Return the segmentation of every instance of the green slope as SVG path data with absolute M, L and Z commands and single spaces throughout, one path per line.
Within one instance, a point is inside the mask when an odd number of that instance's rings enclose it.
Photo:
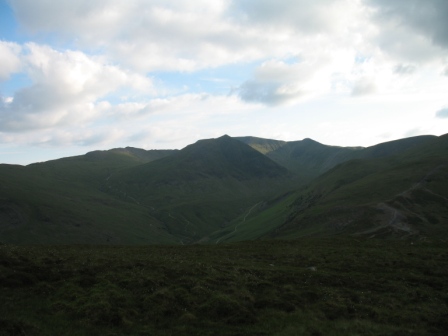
M 287 142 L 285 141 L 274 140 L 248 136 L 246 137 L 237 137 L 233 138 L 236 139 L 248 145 L 259 152 L 266 155 L 267 154 L 274 151 L 287 144 Z
M 107 185 L 111 193 L 147 207 L 170 228 L 171 233 L 185 238 L 189 241 L 198 239 L 229 223 L 244 212 L 246 207 L 272 195 L 288 187 L 291 180 L 291 174 L 285 169 L 249 146 L 228 136 L 224 136 L 217 139 L 201 140 L 166 158 L 147 164 L 137 166 L 118 172 L 111 177 Z
M 435 136 L 425 135 L 423 136 L 416 136 L 382 143 L 372 146 L 363 149 L 355 154 L 353 158 L 365 158 L 369 159 L 376 158 L 386 157 L 399 154 L 409 150 L 414 150 L 422 146 L 425 146 L 433 141 L 438 138 Z
M 427 237 L 448 237 L 448 135 L 428 138 L 421 142 L 417 140 L 417 144 L 401 147 L 409 148 L 398 155 L 376 159 L 359 159 L 348 161 L 337 166 L 319 177 L 303 190 L 297 191 L 295 196 L 291 196 L 255 216 L 252 220 L 254 226 L 258 224 L 271 228 L 270 233 L 264 236 L 290 238 L 295 238 L 303 236 L 351 234 L 372 237 L 405 237 L 417 235 L 423 239 Z M 236 235 L 232 240 L 238 240 L 247 238 L 242 231 L 241 236 Z M 263 236 L 251 234 L 251 239 Z M 278 213 L 273 217 L 269 213 Z
M 146 150 L 129 147 L 124 148 L 117 148 L 106 151 L 96 151 L 90 152 L 84 155 L 65 158 L 30 165 L 25 168 L 36 173 L 34 174 L 44 175 L 52 179 L 82 183 L 86 183 L 90 186 L 94 185 L 98 188 L 113 172 L 145 163 L 151 162 L 170 155 L 176 152 L 175 150 Z
M 156 153 L 152 151 L 144 158 L 133 155 L 125 150 L 100 151 L 92 152 L 82 156 L 67 158 L 26 166 L 0 165 L 0 241 L 18 243 L 82 243 L 111 244 L 128 243 L 137 244 L 160 243 L 172 243 L 178 241 L 169 234 L 163 224 L 148 213 L 147 209 L 117 199 L 101 191 L 101 187 L 112 172 L 146 162 L 168 152 Z
M 394 155 L 419 146 L 436 137 L 433 136 L 417 136 L 383 143 L 366 148 L 360 147 L 342 147 L 325 145 L 311 139 L 306 139 L 299 141 L 294 141 L 288 142 L 250 137 L 236 138 L 239 140 L 250 145 L 253 148 L 264 154 L 276 162 L 298 175 L 298 180 L 304 183 L 306 183 L 339 164 L 354 159 L 361 158 L 365 159 L 386 157 Z
M 326 146 L 310 139 L 288 142 L 250 137 L 234 138 L 224 136 L 216 139 L 201 140 L 179 151 L 147 151 L 131 147 L 91 152 L 84 155 L 25 166 L 0 165 L 0 242 L 47 243 L 141 244 L 206 242 L 215 244 L 230 241 L 275 237 L 291 238 L 314 235 L 351 234 L 369 236 L 401 237 L 418 235 L 422 237 L 446 236 L 448 188 L 447 165 L 448 144 L 447 136 L 438 137 L 426 136 L 398 140 L 366 148 Z

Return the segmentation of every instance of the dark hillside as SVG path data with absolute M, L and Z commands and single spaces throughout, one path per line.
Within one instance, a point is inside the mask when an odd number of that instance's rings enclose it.
M 256 179 L 284 177 L 288 176 L 288 171 L 260 153 L 246 145 L 227 136 L 216 139 L 201 140 L 194 144 L 190 145 L 170 156 L 152 163 L 137 166 L 121 172 L 112 178 L 112 181 L 123 182 L 130 185 L 153 186 L 187 184 L 198 180 L 215 179 L 233 179 L 239 181 L 247 181 Z
M 403 237 L 415 235 L 422 237 L 448 237 L 448 139 L 447 135 L 436 138 L 429 138 L 423 143 L 398 155 L 380 159 L 358 160 L 349 161 L 334 168 L 316 179 L 296 200 L 291 206 L 294 214 L 285 226 L 277 233 L 282 235 L 320 234 L 352 234 L 372 236 Z
M 64 158 L 40 163 L 32 164 L 26 167 L 30 172 L 34 171 L 37 174 L 41 174 L 51 178 L 68 181 L 85 182 L 90 185 L 93 184 L 98 187 L 115 171 L 126 168 L 157 160 L 177 152 L 173 150 L 146 150 L 127 147 L 125 148 L 118 148 L 105 151 L 97 151 L 89 152 L 84 155 Z
M 386 157 L 399 154 L 411 149 L 416 148 L 427 143 L 435 138 L 435 136 L 417 136 L 383 143 L 366 148 L 362 147 L 342 147 L 325 145 L 311 139 L 304 139 L 300 141 L 292 141 L 288 142 L 257 138 L 253 137 L 241 137 L 236 139 L 248 144 L 252 147 L 286 168 L 297 175 L 297 179 L 304 184 L 308 183 L 316 177 L 341 163 L 354 159 L 369 159 Z
M 249 146 L 228 136 L 224 136 L 217 139 L 202 140 L 179 151 L 171 156 L 146 164 L 123 170 L 113 175 L 107 183 L 110 192 L 153 209 L 165 223 L 170 223 L 169 227 L 175 232 L 177 223 L 181 222 L 181 228 L 188 226 L 188 230 L 182 229 L 185 234 L 195 232 L 198 238 L 213 231 L 241 214 L 246 207 L 289 187 L 292 177 L 286 168 L 279 165 Z
M 176 238 L 167 233 L 162 224 L 154 218 L 143 208 L 118 199 L 102 191 L 104 184 L 113 172 L 147 162 L 171 154 L 171 151 L 149 151 L 125 148 L 106 151 L 95 151 L 79 156 L 65 158 L 26 166 L 0 165 L 0 242 L 29 243 L 70 243 L 121 244 L 176 243 Z
M 246 137 L 236 139 L 226 136 L 215 139 L 201 140 L 178 151 L 148 151 L 130 147 L 91 152 L 81 156 L 61 159 L 26 166 L 0 165 L 0 242 L 132 244 L 165 243 L 219 242 L 274 237 L 292 238 L 311 235 L 366 235 L 370 237 L 444 237 L 448 235 L 447 221 L 448 179 L 448 135 L 438 137 L 424 136 L 398 140 L 366 148 L 326 146 L 310 139 L 292 142 Z

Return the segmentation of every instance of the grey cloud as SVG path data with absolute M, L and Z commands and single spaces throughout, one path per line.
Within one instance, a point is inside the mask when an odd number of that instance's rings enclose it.
M 261 103 L 266 105 L 273 106 L 283 105 L 288 103 L 300 97 L 302 93 L 295 91 L 297 92 L 287 92 L 281 89 L 282 85 L 277 82 L 266 82 L 253 80 L 249 80 L 242 84 L 236 91 L 239 97 L 244 101 L 254 103 Z
M 361 79 L 355 83 L 353 87 L 351 95 L 354 97 L 357 97 L 371 94 L 375 92 L 376 92 L 376 86 L 374 82 L 369 79 Z
M 436 112 L 436 117 L 439 118 L 443 118 L 441 119 L 448 118 L 448 107 L 446 108 L 444 108 Z
M 398 74 L 404 75 L 408 75 L 412 74 L 416 71 L 417 67 L 411 64 L 398 64 L 398 65 L 394 67 L 394 72 Z
M 233 15 L 239 15 L 240 18 L 254 23 L 279 25 L 280 26 L 293 26 L 306 33 L 318 33 L 331 30 L 339 19 L 333 15 L 333 6 L 344 6 L 343 1 L 337 0 L 322 0 L 318 1 L 300 0 L 287 0 L 283 1 L 261 0 L 256 1 L 250 0 L 233 1 L 231 8 Z
M 22 89 L 15 93 L 13 101 L 9 103 L 3 103 L 0 107 L 0 131 L 15 132 L 27 131 L 34 129 L 42 129 L 71 122 L 72 118 L 68 115 L 67 106 L 76 106 L 76 99 L 80 97 L 70 95 L 54 85 L 37 84 Z
M 400 28 L 405 26 L 416 32 L 421 34 L 427 37 L 435 44 L 448 49 L 448 1 L 444 0 L 367 0 L 367 2 L 377 10 L 375 17 L 381 22 L 391 22 L 396 27 Z

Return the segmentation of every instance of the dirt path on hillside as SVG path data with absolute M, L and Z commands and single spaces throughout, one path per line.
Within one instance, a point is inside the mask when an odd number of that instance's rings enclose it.
M 418 189 L 423 189 L 430 191 L 427 189 L 425 187 L 430 177 L 440 170 L 441 169 L 448 166 L 448 164 L 442 164 L 437 166 L 432 169 L 419 181 L 406 190 L 396 195 L 397 196 L 404 196 L 404 197 L 408 196 L 411 191 Z
M 361 233 L 361 234 L 374 233 L 382 229 L 387 228 L 391 228 L 397 231 L 401 231 L 405 233 L 412 234 L 417 233 L 406 221 L 406 216 L 398 209 L 388 204 L 382 202 L 377 204 L 376 208 L 382 210 L 386 214 L 387 218 L 387 223 Z M 426 185 L 431 176 L 438 172 L 441 169 L 448 166 L 448 164 L 442 164 L 435 167 L 426 173 L 419 181 L 415 183 L 409 188 L 395 195 L 392 199 L 399 197 L 410 197 L 411 192 L 415 190 L 420 189 L 438 196 L 443 198 L 443 199 L 447 200 L 444 196 L 436 194 L 430 190 L 426 188 Z M 405 211 L 413 214 L 423 220 L 423 218 L 411 210 L 406 208 Z
M 389 220 L 387 224 L 387 226 L 399 231 L 403 231 L 408 233 L 412 233 L 413 229 L 404 221 L 406 218 L 399 210 L 385 203 L 378 203 L 377 208 L 382 210 L 388 214 L 389 216 Z

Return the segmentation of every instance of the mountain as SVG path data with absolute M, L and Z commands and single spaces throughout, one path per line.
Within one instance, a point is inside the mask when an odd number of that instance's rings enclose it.
M 139 207 L 117 199 L 101 191 L 101 187 L 112 172 L 170 155 L 173 151 L 146 151 L 129 148 L 97 151 L 78 156 L 29 165 L 25 167 L 16 165 L 0 165 L 0 242 L 55 243 L 130 243 L 137 244 L 160 243 L 173 243 L 177 240 L 164 231 L 163 224 Z M 127 221 L 132 219 L 132 225 Z
M 199 238 L 217 229 L 239 215 L 245 207 L 257 202 L 262 198 L 289 187 L 292 176 L 286 169 L 244 143 L 226 135 L 216 139 L 201 140 L 168 157 L 149 163 L 122 170 L 113 175 L 108 181 L 107 186 L 111 193 L 147 207 L 170 228 L 170 232 L 182 235 L 188 239 Z
M 354 159 L 336 166 L 312 181 L 307 187 L 274 200 L 245 221 L 244 227 L 239 228 L 238 234 L 226 237 L 226 241 L 252 239 L 263 237 L 294 238 L 306 236 L 350 235 L 370 237 L 418 237 L 422 239 L 448 237 L 448 134 L 440 137 L 429 137 L 406 139 L 388 144 L 383 144 L 366 149 L 368 159 Z M 265 229 L 256 231 L 254 227 Z M 392 152 L 397 155 L 385 155 Z
M 354 159 L 361 158 L 365 159 L 385 157 L 393 155 L 424 143 L 436 137 L 433 136 L 417 136 L 409 138 L 392 141 L 365 148 L 363 147 L 345 147 L 325 145 L 311 139 L 306 138 L 300 141 L 293 141 L 289 142 L 264 139 L 252 137 L 244 137 L 236 138 L 262 153 L 284 167 L 297 174 L 297 179 L 304 183 L 308 183 L 309 181 L 339 164 Z
M 425 136 L 397 140 L 365 148 L 329 146 L 310 139 L 289 142 L 251 137 L 232 138 L 228 136 L 212 139 L 201 140 L 180 150 L 146 150 L 130 147 L 90 152 L 84 155 L 23 166 L 13 165 L 0 165 L 0 242 L 14 243 L 141 244 L 184 244 L 196 242 L 215 243 L 253 239 L 294 238 L 306 236 L 352 235 L 370 237 L 418 237 L 422 238 L 447 237 L 448 163 L 448 135 L 439 137 Z
M 226 135 L 216 139 L 200 140 L 194 144 L 190 145 L 170 156 L 156 162 L 149 164 L 140 165 L 130 170 L 128 179 L 139 179 L 143 174 L 145 181 L 140 181 L 147 184 L 149 179 L 155 179 L 170 182 L 188 181 L 206 178 L 233 178 L 240 181 L 247 180 L 254 178 L 265 178 L 281 176 L 288 174 L 286 169 L 250 147 Z
M 94 184 L 98 186 L 115 171 L 126 168 L 150 162 L 169 156 L 178 151 L 174 150 L 146 150 L 129 147 L 124 148 L 116 148 L 105 151 L 97 151 L 89 152 L 83 155 L 53 160 L 41 163 L 32 164 L 26 167 L 26 169 L 53 179 L 68 181 L 76 181 L 82 183 Z

